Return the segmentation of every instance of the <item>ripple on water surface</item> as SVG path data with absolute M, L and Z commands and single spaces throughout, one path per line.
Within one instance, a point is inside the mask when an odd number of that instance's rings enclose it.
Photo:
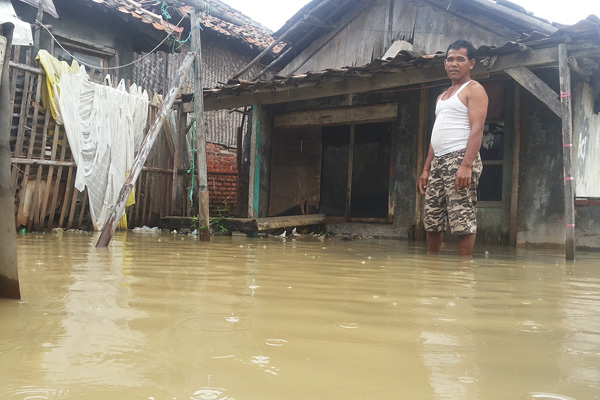
M 19 349 L 21 347 L 17 342 L 9 340 L 0 340 L 0 354 Z
M 230 316 L 216 315 L 207 315 L 203 316 L 189 316 L 180 318 L 175 321 L 175 325 L 190 330 L 208 332 L 218 332 L 241 331 L 251 329 L 254 325 L 253 321 L 246 317 L 242 318 Z
M 226 390 L 222 388 L 206 387 L 196 391 L 191 395 L 190 399 L 193 400 L 233 400 L 233 398 L 226 394 Z

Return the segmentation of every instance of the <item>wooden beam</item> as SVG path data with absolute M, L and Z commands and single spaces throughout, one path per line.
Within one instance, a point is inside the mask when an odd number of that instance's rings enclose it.
M 280 129 L 329 125 L 369 123 L 388 121 L 392 121 L 396 119 L 398 115 L 398 103 L 387 103 L 381 104 L 362 106 L 340 107 L 278 114 L 274 117 L 274 129 Z
M 195 58 L 195 53 L 188 53 L 174 78 L 170 89 L 168 92 L 159 112 L 143 142 L 140 150 L 135 159 L 130 172 L 120 192 L 116 203 L 104 227 L 95 247 L 107 247 L 111 239 L 115 229 L 123 214 L 126 202 L 146 160 L 159 133 L 165 120 L 170 112 L 176 97 L 184 80 L 188 73 Z
M 575 224 L 574 201 L 574 178 L 572 174 L 571 156 L 573 139 L 572 110 L 572 101 L 570 69 L 568 63 L 568 56 L 566 44 L 563 43 L 558 46 L 559 60 L 559 70 L 562 111 L 562 128 L 563 150 L 564 195 L 565 211 L 565 244 L 566 260 L 575 260 Z
M 248 226 L 257 228 L 258 231 L 262 231 L 274 229 L 287 228 L 291 228 L 299 226 L 316 225 L 324 223 L 326 218 L 325 214 L 309 214 L 307 215 L 302 215 L 278 217 L 257 218 L 245 224 Z
M 506 69 L 506 73 L 510 75 L 517 82 L 541 101 L 552 111 L 558 116 L 562 117 L 562 111 L 561 102 L 558 100 L 560 96 L 544 82 L 532 72 L 528 69 L 524 67 L 515 67 L 513 68 Z
M 196 167 L 198 179 L 199 205 L 199 220 L 205 228 L 200 233 L 199 238 L 204 241 L 209 241 L 211 236 L 210 230 L 209 201 L 210 203 L 208 180 L 206 146 L 206 128 L 204 116 L 204 105 L 203 96 L 195 96 L 194 103 L 195 107 L 194 111 L 196 124 Z M 196 51 L 195 68 L 195 89 L 198 93 L 202 93 L 203 87 L 203 75 L 200 22 L 200 15 L 198 11 L 194 11 L 192 15 L 191 23 L 193 28 L 192 31 L 192 49 Z
M 44 75 L 45 75 L 45 71 L 43 69 L 34 67 L 24 64 L 18 63 L 10 60 L 9 64 L 10 68 L 13 68 L 18 69 L 37 74 Z

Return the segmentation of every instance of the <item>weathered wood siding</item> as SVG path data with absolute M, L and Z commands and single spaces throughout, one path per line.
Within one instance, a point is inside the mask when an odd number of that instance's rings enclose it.
M 518 223 L 517 244 L 564 244 L 564 218 L 563 175 L 561 128 L 560 118 L 541 102 L 527 91 L 522 91 L 520 116 L 521 136 L 521 149 L 520 166 L 522 173 L 519 192 Z M 540 75 L 554 90 L 558 91 L 558 74 L 553 70 L 550 74 Z
M 482 45 L 503 45 L 506 41 L 516 39 L 516 37 L 507 33 L 506 36 L 500 36 L 493 32 L 488 31 L 475 25 L 471 22 L 465 19 L 450 14 L 438 8 L 432 6 L 422 5 L 417 7 L 416 18 L 414 25 L 414 51 L 428 54 L 432 54 L 438 51 L 446 51 L 448 45 L 456 40 L 463 39 L 471 41 L 476 48 Z M 486 18 L 479 17 L 477 21 L 481 24 L 492 23 L 492 21 L 486 21 Z
M 596 198 L 600 197 L 600 181 L 598 178 L 600 175 L 600 110 L 594 107 L 600 108 L 600 83 L 593 87 L 590 83 L 580 79 L 574 86 L 574 118 L 573 122 L 574 126 L 574 145 L 573 157 L 576 167 L 575 172 L 576 186 L 575 188 L 577 197 L 592 197 Z
M 276 216 L 296 206 L 305 213 L 318 207 L 319 201 L 321 170 L 321 131 L 320 127 L 290 129 L 275 131 L 272 138 L 271 181 L 269 209 L 269 216 Z
M 230 42 L 215 37 L 211 33 L 202 36 L 203 73 L 203 87 L 216 87 L 219 83 L 223 83 L 246 65 L 254 57 L 247 50 L 239 49 Z M 133 81 L 147 90 L 162 93 L 169 84 L 184 58 L 186 51 L 182 53 L 169 54 L 162 52 L 157 52 L 149 56 L 145 53 L 133 55 L 137 62 L 134 66 L 133 75 Z M 231 113 L 227 110 L 207 111 L 205 117 L 207 128 L 207 141 L 231 147 L 236 147 L 237 128 L 241 126 L 242 116 L 238 113 Z M 193 77 L 190 73 L 183 84 L 181 94 L 191 94 L 195 92 Z M 241 78 L 248 79 L 259 73 L 264 67 L 259 65 L 254 67 Z
M 475 46 L 485 45 L 501 45 L 507 41 L 516 39 L 515 34 L 498 26 L 495 22 L 482 17 L 477 20 L 478 26 L 468 20 L 453 15 L 443 10 L 416 0 L 376 0 L 371 6 L 352 21 L 342 20 L 336 24 L 345 27 L 325 45 L 318 40 L 304 51 L 284 68 L 281 74 L 287 74 L 298 69 L 296 73 L 342 67 L 364 65 L 376 58 L 382 58 L 388 48 L 394 41 L 401 40 L 413 43 L 415 51 L 430 54 L 440 51 L 445 51 L 449 43 L 458 39 L 466 39 L 472 41 Z M 494 32 L 478 27 L 487 25 L 494 26 Z M 313 57 L 306 61 L 321 45 L 322 47 Z M 364 6 L 358 3 L 357 8 Z

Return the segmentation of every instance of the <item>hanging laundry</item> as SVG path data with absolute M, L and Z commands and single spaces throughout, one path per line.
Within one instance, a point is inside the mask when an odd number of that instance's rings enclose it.
M 109 75 L 105 81 L 109 85 L 101 85 L 91 82 L 83 66 L 77 68 L 75 62 L 69 69 L 48 54 L 41 54 L 40 61 L 48 74 L 54 74 L 49 104 L 55 106 L 56 120 L 64 125 L 67 137 L 77 168 L 75 187 L 81 192 L 87 187 L 92 220 L 95 230 L 102 229 L 116 202 L 119 193 L 134 160 L 135 153 L 140 147 L 147 121 L 148 109 L 148 94 L 135 84 L 127 91 L 122 79 L 116 89 L 112 87 Z M 127 206 L 133 204 L 133 192 L 128 201 Z

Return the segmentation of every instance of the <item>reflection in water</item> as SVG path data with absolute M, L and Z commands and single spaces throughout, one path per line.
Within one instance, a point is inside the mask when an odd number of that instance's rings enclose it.
M 217 237 L 207 244 L 187 236 L 118 234 L 107 249 L 95 249 L 96 236 L 67 233 L 63 235 L 28 235 L 18 239 L 22 301 L 0 301 L 0 399 L 169 399 L 221 400 L 240 399 L 472 399 L 576 400 L 600 398 L 600 255 L 580 253 L 576 264 L 567 264 L 561 252 L 481 249 L 483 255 L 465 263 L 450 252 L 439 257 L 427 256 L 424 247 L 397 241 L 320 241 L 312 237 L 256 239 Z

